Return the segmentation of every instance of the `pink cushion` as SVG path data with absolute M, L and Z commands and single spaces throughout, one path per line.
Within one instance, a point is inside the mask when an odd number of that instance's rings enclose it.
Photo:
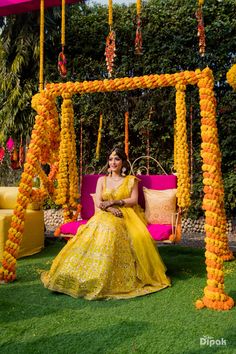
M 177 188 L 177 177 L 174 175 L 138 175 L 137 177 L 141 180 L 139 183 L 139 197 L 138 201 L 140 206 L 144 209 L 145 209 L 145 203 L 143 191 L 143 186 L 144 186 L 149 189 L 163 190 L 168 189 Z
M 84 175 L 82 176 L 81 197 L 81 203 L 82 207 L 81 212 L 81 218 L 87 220 L 93 216 L 94 214 L 94 203 L 92 198 L 90 194 L 95 193 L 96 191 L 96 186 L 98 178 L 102 176 L 103 175 L 97 175 L 93 174 L 95 175 Z
M 69 234 L 76 235 L 78 229 L 80 225 L 86 224 L 87 222 L 87 220 L 78 220 L 80 221 L 71 222 L 63 224 L 60 228 L 61 233 L 64 234 Z
M 150 233 L 153 239 L 158 241 L 165 240 L 169 239 L 169 238 L 172 233 L 172 225 L 162 224 L 148 224 L 147 226 L 148 230 Z

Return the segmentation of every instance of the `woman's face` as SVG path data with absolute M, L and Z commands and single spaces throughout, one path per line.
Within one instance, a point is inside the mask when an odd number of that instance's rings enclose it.
M 114 172 L 118 174 L 120 174 L 120 173 L 122 166 L 122 159 L 114 152 L 113 151 L 109 157 L 108 164 L 109 164 L 109 168 L 110 168 L 112 172 Z

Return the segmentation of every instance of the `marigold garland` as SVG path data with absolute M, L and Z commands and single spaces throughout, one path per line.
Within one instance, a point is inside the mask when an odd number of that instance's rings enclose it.
M 153 89 L 159 87 L 176 86 L 176 106 L 177 118 L 181 123 L 177 129 L 178 133 L 184 128 L 185 106 L 184 101 L 185 85 L 189 84 L 193 85 L 198 84 L 200 96 L 201 120 L 201 133 L 202 137 L 201 154 L 203 161 L 203 174 L 204 192 L 203 207 L 205 211 L 207 284 L 204 290 L 204 297 L 196 302 L 196 308 L 206 307 L 218 310 L 229 310 L 234 304 L 233 300 L 224 292 L 224 284 L 223 261 L 232 259 L 232 254 L 228 247 L 228 240 L 226 236 L 226 221 L 224 205 L 224 191 L 221 170 L 221 157 L 217 135 L 215 100 L 213 89 L 214 82 L 211 70 L 208 68 L 202 71 L 199 69 L 194 72 L 187 71 L 174 74 L 150 75 L 148 76 L 101 81 L 51 84 L 47 85 L 45 90 L 33 97 L 32 104 L 37 111 L 36 119 L 29 148 L 24 166 L 24 172 L 21 177 L 16 206 L 9 231 L 8 238 L 5 247 L 0 274 L 0 280 L 6 282 L 13 281 L 16 277 L 16 259 L 21 241 L 24 227 L 24 216 L 26 207 L 31 200 L 37 200 L 45 196 L 45 191 L 49 194 L 50 184 L 44 174 L 40 172 L 39 163 L 47 159 L 51 167 L 56 166 L 59 160 L 59 178 L 61 186 L 57 196 L 61 201 L 69 219 L 71 215 L 70 203 L 77 202 L 77 189 L 76 184 L 78 180 L 73 163 L 76 159 L 66 161 L 65 157 L 75 156 L 75 138 L 72 124 L 74 115 L 71 98 L 73 94 L 114 91 L 131 90 L 139 88 L 146 88 Z M 58 148 L 61 136 L 54 136 L 59 132 L 58 114 L 56 109 L 55 100 L 60 94 L 63 98 L 62 117 L 61 137 L 60 152 L 60 161 L 58 157 Z M 37 173 L 41 176 L 43 187 L 39 192 L 33 190 L 33 178 Z M 66 174 L 65 167 L 68 167 L 70 177 Z M 179 160 L 176 166 L 179 170 Z M 74 188 L 68 188 L 71 183 Z M 185 149 L 182 154 L 187 154 Z M 45 149 L 47 153 L 42 154 Z
M 64 222 L 70 222 L 73 215 L 72 210 L 76 208 L 78 202 L 77 200 L 79 196 L 78 193 L 78 178 L 76 162 L 76 142 L 74 127 L 74 115 L 72 99 L 70 94 L 63 93 L 62 98 L 63 96 L 62 111 L 61 134 L 61 140 L 59 152 L 59 160 L 58 183 L 58 191 L 56 199 L 56 203 L 63 206 L 64 214 Z
M 50 123 L 53 114 L 55 122 L 58 115 L 55 109 L 54 95 L 51 93 L 42 91 L 42 93 L 36 95 L 32 100 L 32 106 L 36 108 L 37 106 L 38 115 L 36 116 L 34 128 L 32 132 L 31 140 L 27 154 L 21 179 L 18 190 L 17 201 L 8 233 L 8 239 L 6 242 L 3 254 L 2 267 L 0 270 L 0 281 L 5 282 L 13 281 L 16 277 L 16 260 L 21 242 L 24 228 L 25 212 L 28 204 L 33 201 L 41 202 L 49 192 L 47 189 L 50 184 L 46 183 L 45 176 L 39 166 L 39 161 L 41 162 L 45 157 L 43 153 L 45 150 L 48 151 L 47 156 L 48 161 L 53 160 L 53 156 L 50 151 L 51 143 L 50 138 L 54 136 L 51 134 Z M 33 189 L 33 178 L 39 173 L 44 185 L 42 189 L 36 190 Z M 49 143 L 49 146 L 44 145 Z M 55 123 L 53 125 L 55 129 Z M 56 144 L 54 148 L 58 145 Z M 48 118 L 49 124 L 47 121 Z
M 224 293 L 224 284 L 223 261 L 233 259 L 233 255 L 228 246 L 228 240 L 226 234 L 226 219 L 224 205 L 224 194 L 223 181 L 221 173 L 221 156 L 219 147 L 216 120 L 216 102 L 213 91 L 214 81 L 212 73 L 208 67 L 203 72 L 202 78 L 198 82 L 200 99 L 201 115 L 202 119 L 201 124 L 202 147 L 201 154 L 203 161 L 203 166 L 202 164 L 204 189 L 203 208 L 205 211 L 206 251 L 207 279 L 207 285 L 204 290 L 204 297 L 196 302 L 196 308 L 200 309 L 206 307 L 218 310 L 227 310 L 233 307 L 234 303 L 233 299 Z
M 176 147 L 175 156 L 176 160 L 175 164 L 178 178 L 177 193 L 178 206 L 184 209 L 190 207 L 190 188 L 189 165 L 188 147 L 187 140 L 186 117 L 186 113 L 185 94 L 186 86 L 178 84 L 176 86 L 176 140 Z
M 235 91 L 236 89 L 236 64 L 234 64 L 229 70 L 226 75 L 228 83 L 232 86 Z
M 97 139 L 96 154 L 96 159 L 99 160 L 100 154 L 101 143 L 102 131 L 103 117 L 102 113 L 100 114 L 99 123 L 98 135 Z

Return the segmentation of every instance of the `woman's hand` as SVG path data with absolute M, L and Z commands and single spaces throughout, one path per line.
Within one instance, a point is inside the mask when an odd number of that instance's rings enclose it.
M 123 217 L 123 215 L 121 211 L 122 210 L 117 209 L 119 208 L 112 207 L 108 207 L 106 210 L 109 212 L 110 212 L 115 216 L 119 217 Z
M 113 201 L 102 201 L 99 205 L 99 207 L 100 209 L 105 211 L 106 209 L 107 211 L 107 208 L 112 206 L 114 203 Z

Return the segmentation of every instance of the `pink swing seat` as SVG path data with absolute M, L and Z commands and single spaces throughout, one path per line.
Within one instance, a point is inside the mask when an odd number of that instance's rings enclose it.
M 96 186 L 98 178 L 102 175 L 98 174 L 94 174 L 92 175 L 84 175 L 82 180 L 81 193 L 81 220 L 76 221 L 67 223 L 62 225 L 60 229 L 62 237 L 72 237 L 76 234 L 78 229 L 81 225 L 86 224 L 89 219 L 94 215 L 94 203 L 91 194 L 94 194 L 96 190 Z M 158 190 L 166 190 L 173 189 L 177 188 L 177 177 L 174 175 L 139 175 L 137 176 L 140 180 L 139 185 L 139 198 L 138 202 L 141 207 L 145 210 L 145 200 L 143 190 L 143 186 L 149 189 Z M 152 237 L 156 241 L 161 241 L 168 242 L 172 234 L 173 236 L 173 231 L 176 227 L 176 225 L 170 224 L 148 224 L 147 227 Z

